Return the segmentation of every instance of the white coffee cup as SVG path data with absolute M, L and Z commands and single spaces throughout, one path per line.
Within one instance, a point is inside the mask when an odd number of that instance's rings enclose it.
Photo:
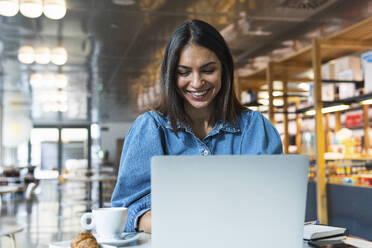
M 83 228 L 87 230 L 91 230 L 95 228 L 99 238 L 113 238 L 115 239 L 120 238 L 125 226 L 127 219 L 128 213 L 128 209 L 123 207 L 114 207 L 110 208 L 103 208 L 93 209 L 91 213 L 85 213 L 81 218 L 80 222 Z M 92 221 L 88 224 L 89 219 Z

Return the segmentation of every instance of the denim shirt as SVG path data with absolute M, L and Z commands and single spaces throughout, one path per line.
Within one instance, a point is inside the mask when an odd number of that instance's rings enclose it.
M 190 127 L 178 124 L 177 128 L 178 132 L 178 138 L 175 134 L 167 117 L 163 117 L 152 111 L 140 115 L 135 121 L 131 127 L 125 140 L 121 157 L 118 178 L 111 200 L 113 207 L 128 207 L 128 217 L 125 229 L 126 233 L 136 231 L 138 218 L 146 212 L 151 209 L 150 164 L 151 157 L 158 155 L 200 155 L 205 156 L 213 155 L 232 154 L 236 155 L 245 154 L 279 154 L 283 153 L 281 140 L 276 128 L 259 112 L 255 111 L 250 111 L 242 112 L 240 116 L 237 120 L 235 126 L 230 123 L 224 123 L 218 120 L 211 132 L 201 140 L 195 136 Z

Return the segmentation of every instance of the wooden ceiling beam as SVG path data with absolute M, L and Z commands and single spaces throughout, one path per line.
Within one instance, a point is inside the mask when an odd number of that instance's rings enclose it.
M 321 40 L 321 47 L 323 48 L 342 49 L 359 49 L 357 50 L 371 49 L 372 47 L 372 41 L 349 40 L 346 39 L 324 39 L 326 40 Z
M 287 91 L 287 93 L 308 93 L 308 91 L 300 89 L 292 89 L 288 88 Z M 268 90 L 264 89 L 266 90 L 261 89 L 257 89 L 258 92 L 265 92 Z M 283 91 L 282 89 L 274 89 L 274 91 L 284 92 Z M 282 97 L 281 95 L 280 97 Z
M 242 88 L 243 91 L 248 89 L 253 91 L 254 92 L 266 92 L 267 90 L 268 89 L 263 89 L 259 87 L 261 86 L 257 86 L 255 87 L 246 87 Z M 288 88 L 287 92 L 290 93 L 308 93 L 308 91 L 300 89 L 294 89 Z M 278 91 L 282 92 L 284 90 L 280 89 L 274 89 L 274 91 Z
M 281 69 L 285 70 L 289 69 L 304 70 L 311 69 L 312 67 L 311 63 L 310 62 L 308 63 L 300 61 L 285 61 L 283 62 L 277 62 L 273 64 L 276 70 L 277 69 Z
M 285 81 L 293 83 L 311 82 L 315 79 L 309 78 L 297 78 L 289 77 L 291 78 L 283 77 L 274 77 L 274 81 Z M 239 79 L 240 84 L 242 87 L 256 85 L 258 84 L 260 86 L 266 83 L 265 80 L 267 79 L 263 78 L 262 79 L 250 80 L 252 79 L 246 80 L 247 79 L 243 80 Z

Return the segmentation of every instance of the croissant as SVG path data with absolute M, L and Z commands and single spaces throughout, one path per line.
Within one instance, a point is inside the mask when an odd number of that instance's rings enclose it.
M 71 248 L 99 248 L 99 246 L 96 239 L 95 238 L 91 233 L 87 232 L 82 232 L 77 235 L 71 244 Z

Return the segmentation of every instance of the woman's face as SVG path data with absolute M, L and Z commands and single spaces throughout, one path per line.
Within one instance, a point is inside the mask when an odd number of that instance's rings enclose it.
M 218 93 L 221 87 L 221 76 L 222 74 L 221 63 L 215 53 L 204 47 L 195 44 L 191 44 L 184 47 L 181 53 L 177 69 L 177 82 L 178 92 L 182 95 L 185 100 L 186 108 L 191 108 L 200 110 L 213 108 L 212 102 Z

